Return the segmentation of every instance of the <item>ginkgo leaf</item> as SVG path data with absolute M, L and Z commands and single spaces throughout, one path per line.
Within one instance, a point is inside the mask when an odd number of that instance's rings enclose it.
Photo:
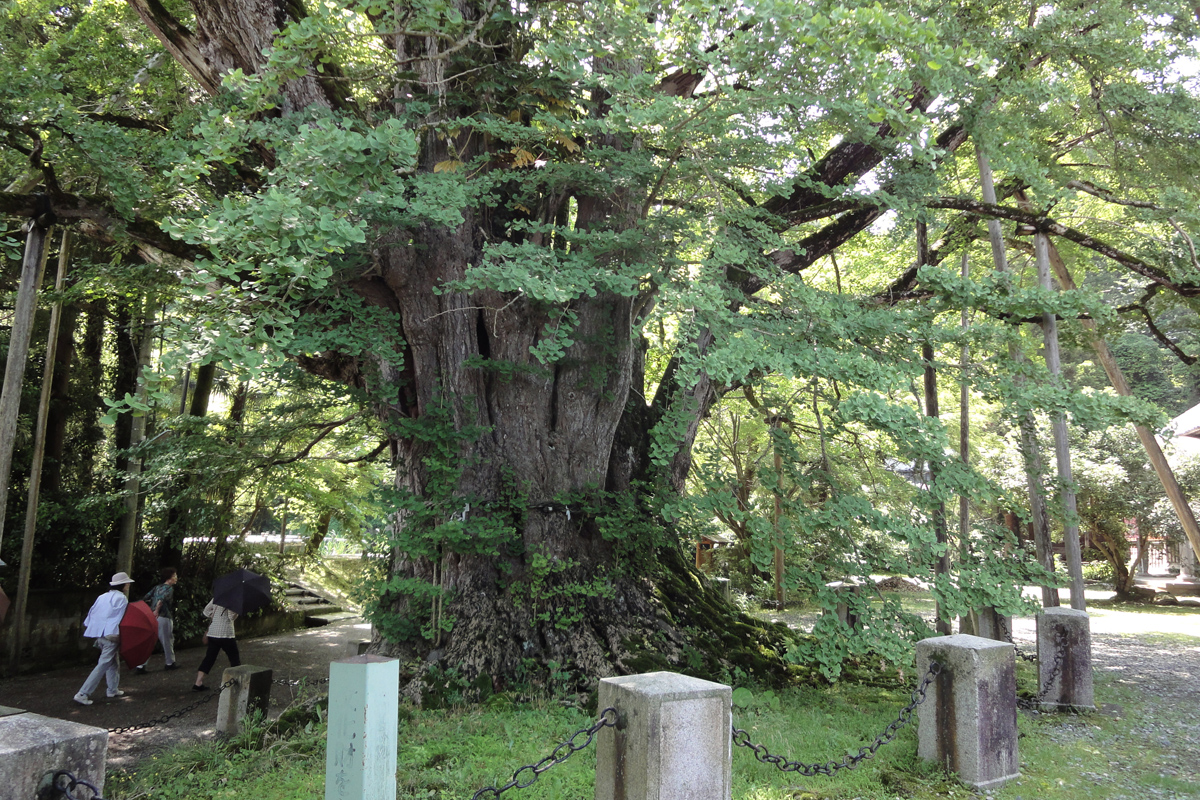
M 537 160 L 537 156 L 531 152 L 519 147 L 514 147 L 511 151 L 514 155 L 513 167 L 518 168 L 532 165 Z

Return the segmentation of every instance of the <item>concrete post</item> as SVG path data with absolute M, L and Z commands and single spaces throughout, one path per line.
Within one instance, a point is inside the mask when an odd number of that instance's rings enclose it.
M 965 783 L 978 789 L 993 789 L 1019 776 L 1016 703 L 1015 648 L 1010 644 L 975 636 L 961 634 L 925 639 L 916 645 L 918 676 L 926 675 L 932 660 L 942 665 L 941 672 L 929 687 L 925 701 L 918 708 L 918 756 L 939 763 Z
M 60 769 L 70 772 L 77 778 L 95 786 L 103 793 L 109 732 L 103 729 L 0 706 L 0 797 L 22 800 L 36 797 L 39 786 L 47 774 Z
M 1011 639 L 1012 621 L 1011 616 L 999 615 L 994 607 L 984 607 L 970 610 L 966 615 L 960 617 L 960 634 L 967 634 L 1006 642 Z
M 645 674 L 601 679 L 599 686 L 598 708 L 614 707 L 617 712 L 617 727 L 603 729 L 598 733 L 595 800 L 729 800 L 731 796 L 731 687 L 666 671 Z
M 326 800 L 396 800 L 398 704 L 399 700 L 399 660 L 369 654 L 351 657 L 331 662 L 330 672 L 325 795 Z
M 1069 608 L 1046 608 L 1037 617 L 1037 635 L 1040 707 L 1044 710 L 1094 709 L 1093 681 L 1091 664 L 1090 621 L 1087 612 Z
M 265 713 L 268 707 L 273 673 L 271 669 L 247 665 L 226 668 L 222 674 L 221 685 L 234 681 L 231 685 L 226 687 L 221 693 L 218 703 L 216 730 L 219 735 L 233 735 L 239 732 L 243 718 L 256 710 Z

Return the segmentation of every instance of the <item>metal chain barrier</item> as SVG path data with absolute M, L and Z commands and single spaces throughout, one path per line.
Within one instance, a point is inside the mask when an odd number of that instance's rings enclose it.
M 543 772 L 567 760 L 571 755 L 584 749 L 592 743 L 596 734 L 604 727 L 616 727 L 617 715 L 615 708 L 609 707 L 601 712 L 597 721 L 589 727 L 578 730 L 568 739 L 556 747 L 551 754 L 535 764 L 522 766 L 514 772 L 511 781 L 502 787 L 486 787 L 479 790 L 472 796 L 472 800 L 481 800 L 481 798 L 497 798 L 504 792 L 513 788 L 523 789 L 533 784 Z M 585 735 L 586 739 L 579 741 Z
M 1017 703 L 1018 707 L 1028 710 L 1038 710 L 1060 673 L 1065 655 L 1065 638 L 1062 628 L 1057 628 L 1055 636 L 1055 657 L 1048 676 L 1041 689 L 1033 700 L 1026 700 L 1018 698 Z
M 898 717 L 869 745 L 861 747 L 856 755 L 845 755 L 840 762 L 831 760 L 823 763 L 807 764 L 788 760 L 782 756 L 772 754 L 763 746 L 752 743 L 746 731 L 733 727 L 732 736 L 734 745 L 751 749 L 760 762 L 775 766 L 783 772 L 796 772 L 804 776 L 831 775 L 842 769 L 854 770 L 862 761 L 871 759 L 880 747 L 892 741 L 900 729 L 907 725 L 917 707 L 925 701 L 928 686 L 942 670 L 941 664 L 931 660 L 927 673 L 911 694 L 911 700 L 899 713 Z
M 184 716 L 200 706 L 208 703 L 219 696 L 222 691 L 237 682 L 231 678 L 215 690 L 189 705 L 177 711 L 140 723 L 108 729 L 108 733 L 119 734 L 137 730 L 148 729 L 165 723 L 173 719 Z
M 77 778 L 67 770 L 59 770 L 54 773 L 49 785 L 40 789 L 38 793 L 38 800 L 104 800 L 99 791 L 93 784 Z M 73 793 L 79 786 L 89 791 L 91 795 L 79 796 Z
M 1004 616 L 997 614 L 996 617 L 1000 630 L 1005 642 L 1013 645 L 1016 658 L 1028 662 L 1037 662 L 1037 656 L 1023 652 L 1016 644 L 1010 631 Z

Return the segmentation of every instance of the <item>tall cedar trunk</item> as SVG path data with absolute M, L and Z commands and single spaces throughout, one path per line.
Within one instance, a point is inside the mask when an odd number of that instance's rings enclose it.
M 118 302 L 115 311 L 115 324 L 113 347 L 116 364 L 113 389 L 113 397 L 133 396 L 136 392 L 139 363 L 138 346 L 132 331 L 133 315 L 131 308 L 138 301 L 134 299 Z M 122 414 L 117 417 L 114 427 L 113 446 L 116 454 L 112 491 L 117 494 L 124 491 L 130 459 L 128 454 L 133 434 L 133 419 L 131 414 Z M 121 522 L 119 517 L 114 521 L 110 536 L 109 547 L 113 553 L 117 552 L 121 534 Z
M 214 548 L 215 562 L 219 564 L 219 557 L 227 542 L 229 534 L 234 528 L 234 521 L 233 517 L 236 498 L 237 483 L 233 480 L 227 477 L 219 499 L 219 510 L 217 516 L 216 544 Z M 242 445 L 242 424 L 244 420 L 249 396 L 250 382 L 243 379 L 234 392 L 228 416 L 231 425 L 227 441 L 240 449 Z M 165 566 L 177 562 L 164 562 Z
M 62 462 L 66 440 L 67 425 L 72 416 L 82 410 L 71 404 L 71 373 L 75 358 L 75 334 L 81 308 L 75 304 L 63 305 L 55 355 L 55 362 L 45 443 L 45 462 L 42 486 L 42 494 L 51 498 L 59 492 L 62 481 Z
M 82 344 L 82 357 L 75 371 L 78 379 L 76 392 L 81 399 L 80 442 L 74 449 L 80 462 L 75 466 L 76 489 L 94 489 L 97 479 L 97 462 L 101 452 L 100 447 L 106 437 L 100 421 L 105 407 L 102 398 L 104 373 L 102 359 L 109 314 L 109 306 L 107 300 L 96 300 L 86 305 L 86 320 Z
M 183 552 L 183 543 L 189 534 L 189 519 L 193 516 L 186 512 L 192 501 L 194 478 L 188 474 L 177 477 L 169 494 L 171 503 L 167 511 L 165 529 L 158 543 L 158 558 L 161 566 L 173 566 L 182 562 Z M 195 417 L 206 417 L 215 381 L 217 366 L 211 362 L 198 367 L 188 415 Z M 214 552 L 219 552 L 224 541 L 224 529 L 218 532 L 222 538 Z

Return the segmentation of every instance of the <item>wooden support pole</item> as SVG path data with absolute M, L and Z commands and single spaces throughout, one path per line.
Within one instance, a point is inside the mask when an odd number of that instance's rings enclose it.
M 927 340 L 922 345 L 922 358 L 924 365 L 923 383 L 925 415 L 930 418 L 938 419 L 940 415 L 937 386 L 937 376 L 932 343 Z M 933 522 L 938 544 L 943 548 L 936 563 L 935 574 L 939 576 L 950 576 L 950 562 L 947 523 L 944 503 L 937 503 L 933 513 Z M 918 222 L 916 227 L 917 253 L 918 263 L 925 266 L 929 261 L 927 227 L 924 222 Z M 939 600 L 936 611 L 936 629 L 939 634 L 947 635 L 952 632 L 951 621 Z M 931 461 L 929 465 L 931 491 L 938 485 L 938 465 Z
M 968 310 L 965 303 L 961 315 L 961 328 L 965 336 L 960 351 L 960 414 L 959 437 L 959 456 L 964 467 L 969 466 L 970 460 L 969 455 L 970 433 L 969 408 L 970 385 L 969 380 L 969 346 L 966 341 L 965 335 L 969 327 Z M 962 493 L 959 500 L 959 545 L 961 556 L 965 559 L 969 552 L 968 546 L 970 525 L 969 516 L 969 497 Z M 964 251 L 961 264 L 961 277 L 965 283 L 970 277 L 969 252 Z
M 1077 610 L 1086 610 L 1082 571 L 1077 510 L 1065 411 L 1058 409 L 1052 415 L 1057 467 L 1063 511 L 1064 541 L 1065 555 L 1070 583 L 1071 607 Z M 1061 362 L 1058 338 L 1056 314 L 1048 312 L 1043 315 L 1043 328 L 1046 364 L 1054 382 L 1061 383 Z M 1048 238 L 1046 234 L 1039 232 L 1034 235 L 1035 257 L 1040 286 L 1045 290 L 1053 291 L 1048 252 Z
M 783 484 L 781 452 L 776 441 L 773 446 L 773 462 L 776 475 L 776 491 L 774 499 L 773 524 L 775 539 L 773 573 L 774 592 L 776 607 L 781 610 L 785 607 L 785 594 L 783 585 L 784 567 L 784 559 L 783 536 L 781 528 Z M 780 430 L 780 418 L 777 414 L 771 421 L 771 425 L 777 437 Z
M 1036 423 L 1031 412 L 1027 411 L 1020 414 L 1018 421 L 1020 448 L 1026 476 L 1032 526 L 1037 560 L 1046 569 L 1053 572 L 1053 557 L 1049 531 L 1049 522 L 1042 484 L 1043 464 L 1037 438 Z M 1008 268 L 1003 234 L 999 220 L 990 218 L 987 223 L 995 270 L 999 273 L 1008 274 Z M 981 191 L 984 202 L 995 205 L 997 201 L 990 162 L 981 146 L 976 142 L 977 161 L 981 180 Z M 1043 607 L 1057 607 L 1059 603 L 1057 588 L 1042 587 Z M 1019 365 L 1025 359 L 1019 348 L 1014 342 L 1009 347 L 1010 360 Z M 1019 376 L 1016 383 L 1021 383 Z
M 54 375 L 62 307 L 61 294 L 65 285 L 72 244 L 71 230 L 65 228 L 62 234 L 55 285 L 56 298 L 52 307 L 45 360 L 44 372 L 34 438 L 34 451 L 29 480 L 26 514 L 22 545 L 17 594 L 14 605 L 15 642 L 10 652 L 10 674 L 15 674 L 28 636 L 28 627 L 26 618 L 43 462 L 44 458 L 47 423 Z
M 1177 516 L 1194 553 L 1200 556 L 1200 525 L 1153 432 L 1145 426 L 1135 425 L 1135 430 L 1151 464 Z M 1098 333 L 1094 320 L 1080 320 L 1089 342 L 1117 394 L 1121 396 L 1132 396 L 1132 391 L 1104 338 Z M 1047 250 L 1050 265 L 1062 289 L 1068 291 L 1075 290 L 1077 287 L 1069 270 L 1053 242 L 1049 242 Z
M 47 254 L 46 241 L 50 223 L 48 214 L 29 220 L 26 226 L 27 235 L 20 279 L 10 335 L 8 354 L 2 389 L 0 389 L 0 543 L 2 543 L 14 444 L 20 405 L 22 385 L 36 310 L 36 295 L 42 279 Z

